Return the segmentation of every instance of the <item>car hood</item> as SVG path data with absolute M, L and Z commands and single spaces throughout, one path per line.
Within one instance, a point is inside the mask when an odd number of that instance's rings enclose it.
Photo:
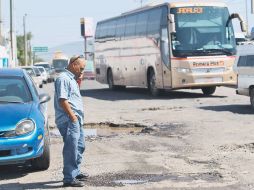
M 10 103 L 8 104 L 0 104 L 0 132 L 3 131 L 5 131 L 14 130 L 18 122 L 29 117 L 32 107 L 33 104 L 31 103 L 18 104 L 16 103 Z

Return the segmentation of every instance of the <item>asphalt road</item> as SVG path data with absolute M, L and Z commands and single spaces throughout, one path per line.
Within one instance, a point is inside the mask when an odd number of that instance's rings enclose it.
M 119 91 L 110 91 L 106 86 L 90 80 L 82 82 L 81 92 L 85 105 L 85 115 L 86 143 L 87 147 L 84 162 L 82 169 L 88 172 L 91 176 L 83 189 L 148 189 L 169 190 L 192 189 L 224 190 L 232 189 L 239 190 L 254 189 L 254 127 L 254 111 L 250 109 L 248 97 L 236 95 L 233 88 L 222 87 L 218 88 L 213 96 L 204 96 L 200 90 L 188 90 L 168 91 L 155 98 L 150 96 L 146 89 L 134 88 L 129 88 Z M 62 158 L 61 154 L 62 148 L 62 142 L 58 132 L 55 128 L 53 103 L 51 99 L 48 106 L 51 131 L 51 165 L 48 171 L 31 171 L 30 165 L 0 167 L 0 190 L 7 189 L 62 189 Z M 53 97 L 53 84 L 47 84 L 43 90 L 49 93 Z

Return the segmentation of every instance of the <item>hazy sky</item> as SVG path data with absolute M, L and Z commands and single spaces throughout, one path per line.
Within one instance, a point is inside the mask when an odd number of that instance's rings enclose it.
M 13 0 L 14 4 L 14 21 L 17 34 L 23 34 L 23 16 L 27 13 L 26 22 L 26 31 L 30 31 L 33 35 L 32 44 L 35 46 L 46 46 L 51 47 L 75 41 L 81 41 L 80 32 L 80 17 L 92 17 L 94 20 L 94 28 L 97 21 L 114 16 L 116 16 L 124 12 L 140 7 L 140 0 Z M 250 14 L 250 0 L 220 0 L 223 2 L 227 2 L 230 8 L 230 12 L 239 12 L 245 20 L 246 17 L 245 4 L 248 1 L 248 15 L 249 27 L 254 26 L 254 16 Z M 2 0 L 2 14 L 3 26 L 5 31 L 9 31 L 9 0 Z M 151 0 L 142 0 L 145 3 L 151 2 Z M 237 26 L 235 30 L 239 30 L 239 26 Z M 160 2 L 170 2 L 168 0 Z

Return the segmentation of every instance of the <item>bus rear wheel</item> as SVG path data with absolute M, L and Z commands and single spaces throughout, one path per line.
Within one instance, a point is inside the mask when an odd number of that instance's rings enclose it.
M 204 95 L 212 95 L 215 91 L 216 90 L 216 86 L 211 86 L 213 87 L 205 87 L 201 88 Z
M 254 88 L 251 88 L 250 91 L 250 98 L 251 108 L 254 109 Z
M 152 96 L 158 96 L 159 94 L 159 90 L 156 86 L 156 78 L 155 73 L 153 69 L 151 69 L 148 75 L 148 87 L 149 91 Z

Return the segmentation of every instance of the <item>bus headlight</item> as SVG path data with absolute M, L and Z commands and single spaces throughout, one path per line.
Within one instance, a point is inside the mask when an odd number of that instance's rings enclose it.
M 190 69 L 186 68 L 177 68 L 177 71 L 183 73 L 190 73 L 192 71 Z
M 17 124 L 16 129 L 15 128 L 16 135 L 23 135 L 31 132 L 35 129 L 35 125 L 33 121 L 29 120 L 25 120 L 21 121 L 21 122 Z

